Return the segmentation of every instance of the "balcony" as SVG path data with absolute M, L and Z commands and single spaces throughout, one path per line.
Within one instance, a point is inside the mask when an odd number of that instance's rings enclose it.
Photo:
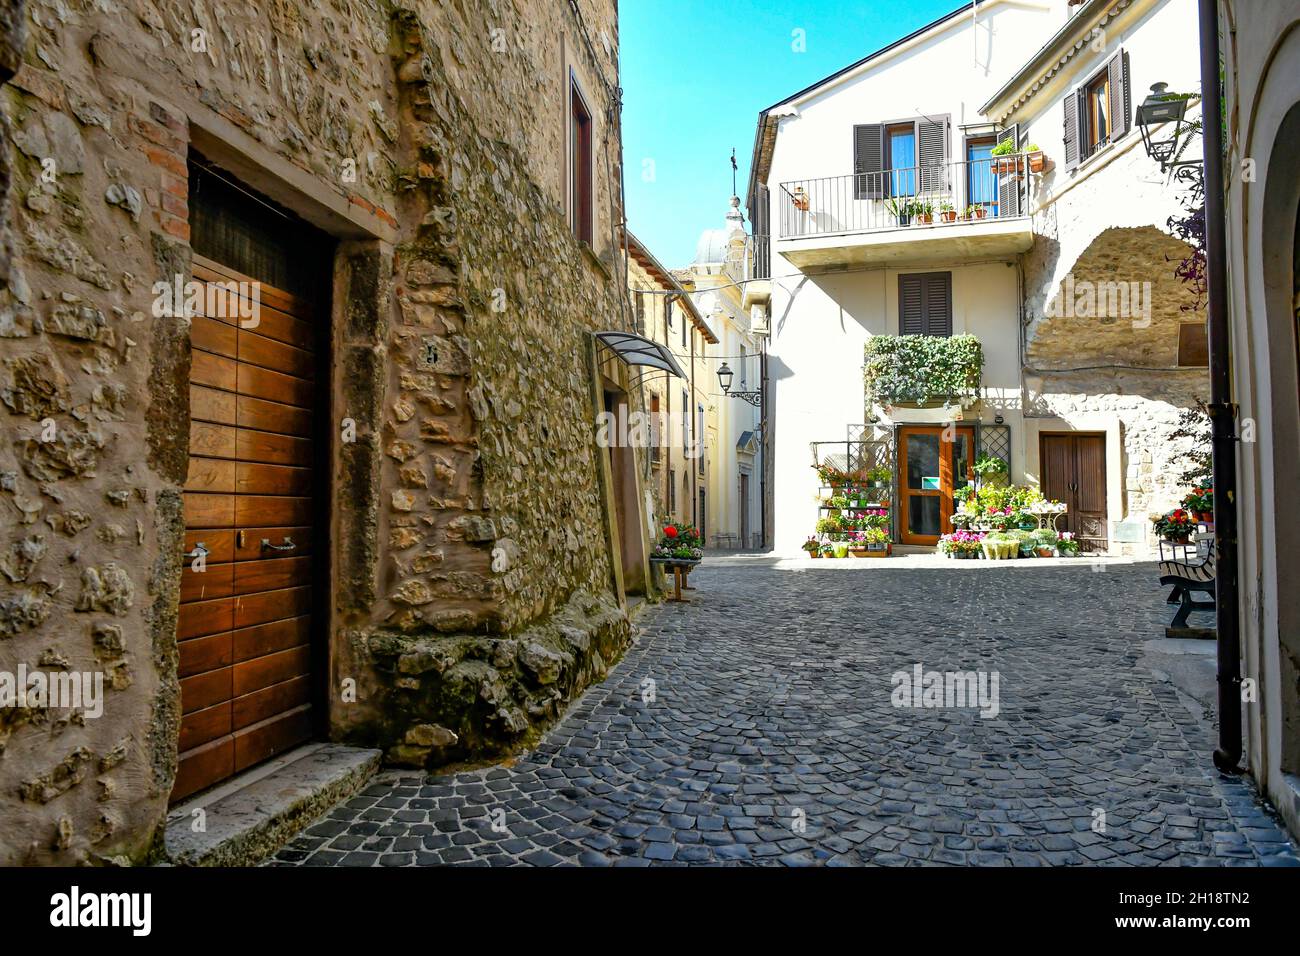
M 1041 167 L 1042 155 L 1021 153 L 978 160 L 916 166 L 870 173 L 783 182 L 777 192 L 779 231 L 774 250 L 805 273 L 855 266 L 906 266 L 1014 256 L 1032 247 L 1031 219 L 1028 215 L 1033 178 Z

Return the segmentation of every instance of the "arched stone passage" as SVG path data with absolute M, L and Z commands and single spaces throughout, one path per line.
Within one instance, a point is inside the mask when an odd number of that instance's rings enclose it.
M 1194 300 L 1189 288 L 1174 274 L 1177 266 L 1191 251 L 1191 246 L 1152 225 L 1137 227 L 1115 227 L 1102 230 L 1079 257 L 1054 290 L 1049 290 L 1040 314 L 1029 315 L 1026 337 L 1026 364 L 1035 369 L 1063 369 L 1097 365 L 1118 365 L 1169 368 L 1178 366 L 1179 326 L 1186 321 L 1204 321 L 1204 310 L 1191 311 Z

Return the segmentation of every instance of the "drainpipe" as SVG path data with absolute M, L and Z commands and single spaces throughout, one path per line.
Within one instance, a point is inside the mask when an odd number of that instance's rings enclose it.
M 1219 745 L 1213 756 L 1215 766 L 1224 773 L 1241 773 L 1242 739 L 1240 686 L 1240 660 L 1236 441 L 1235 408 L 1232 402 L 1231 347 L 1228 312 L 1225 214 L 1218 7 L 1218 0 L 1199 0 L 1200 59 L 1202 84 L 1209 366 L 1211 391 L 1209 408 L 1212 424 L 1212 455 L 1215 486 L 1216 606 Z

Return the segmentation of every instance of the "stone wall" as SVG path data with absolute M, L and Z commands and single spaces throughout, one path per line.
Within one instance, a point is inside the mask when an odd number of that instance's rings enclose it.
M 1108 416 L 1119 423 L 1122 438 L 1123 514 L 1110 514 L 1111 521 L 1127 519 L 1143 540 L 1113 545 L 1111 550 L 1145 552 L 1155 546 L 1145 519 L 1151 513 L 1174 507 L 1187 489 L 1177 479 L 1183 468 L 1174 461 L 1186 448 L 1170 438 L 1182 411 L 1209 397 L 1207 369 L 1178 367 L 1179 326 L 1185 322 L 1204 322 L 1205 314 L 1190 290 L 1173 272 L 1191 248 L 1170 234 L 1167 218 L 1184 213 L 1179 201 L 1185 188 L 1162 177 L 1132 132 L 1102 169 L 1082 168 L 1079 180 L 1072 183 L 1058 167 L 1045 179 L 1044 190 L 1052 199 L 1034 217 L 1035 247 L 1023 257 L 1025 285 L 1024 403 L 1027 418 L 1057 419 L 1070 425 L 1088 416 Z M 1130 293 L 1136 282 L 1140 297 L 1118 298 L 1099 308 L 1099 292 L 1108 298 L 1121 282 Z
M 330 715 L 333 736 L 387 747 L 392 760 L 423 763 L 498 752 L 524 740 L 620 654 L 630 632 L 614 586 L 600 464 L 592 442 L 592 373 L 586 331 L 627 322 L 611 224 L 618 219 L 619 133 L 609 83 L 617 83 L 615 5 L 583 0 L 581 26 L 566 3 L 394 4 L 351 0 L 200 5 L 150 0 L 127 6 L 30 0 L 21 69 L 0 95 L 4 118 L 5 241 L 15 252 L 0 285 L 0 510 L 0 670 L 102 671 L 108 679 L 103 717 L 40 708 L 0 710 L 0 863 L 141 861 L 161 852 L 159 826 L 174 776 L 179 712 L 175 627 L 188 453 L 188 330 L 186 321 L 152 315 L 152 282 L 189 276 L 187 155 L 222 140 L 271 169 L 279 201 L 302 190 L 302 214 L 339 235 L 334 304 L 334 412 L 358 422 L 357 441 L 336 448 Z M 581 77 L 597 120 L 596 250 L 576 243 L 564 216 L 567 70 Z M 348 677 L 357 684 L 356 702 L 340 691 Z M 239 171 L 262 189 L 256 169 Z

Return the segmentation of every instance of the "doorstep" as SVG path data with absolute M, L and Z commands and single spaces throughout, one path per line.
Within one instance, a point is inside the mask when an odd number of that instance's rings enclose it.
M 172 864 L 186 866 L 252 866 L 275 851 L 329 807 L 359 791 L 379 768 L 381 751 L 330 743 L 309 743 L 251 769 L 225 783 L 176 805 L 168 813 L 165 837 L 166 858 Z M 195 823 L 201 820 L 203 827 L 196 830 Z

